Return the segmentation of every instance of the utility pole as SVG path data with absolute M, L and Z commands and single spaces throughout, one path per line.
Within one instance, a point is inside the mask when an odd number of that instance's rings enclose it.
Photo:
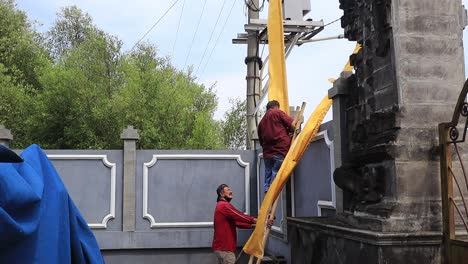
M 258 30 L 247 30 L 247 56 L 245 60 L 247 67 L 247 73 L 246 77 L 247 85 L 247 92 L 246 90 L 247 98 L 247 140 L 246 145 L 249 150 L 255 149 L 255 140 L 258 139 L 257 130 L 257 117 L 255 109 L 259 103 L 261 86 L 259 73 L 260 69 L 260 63 L 261 59 L 258 54 L 259 43 L 258 36 Z M 249 0 L 250 4 L 248 8 L 248 24 L 250 24 L 251 19 L 259 19 L 259 0 Z
M 259 12 L 264 2 L 260 5 L 258 0 L 247 0 L 248 6 L 248 20 L 244 27 L 246 33 L 238 33 L 236 38 L 232 40 L 232 44 L 247 44 L 247 56 L 244 61 L 247 65 L 247 73 L 246 77 L 247 85 L 247 136 L 246 145 L 249 150 L 255 149 L 255 140 L 258 140 L 257 127 L 257 115 L 258 109 L 268 90 L 268 81 L 262 89 L 260 69 L 266 62 L 263 62 L 258 53 L 259 43 L 268 44 L 268 39 L 267 20 L 263 19 L 259 19 Z M 310 19 L 303 21 L 303 16 L 307 14 L 310 10 L 310 0 L 288 0 L 284 2 L 283 8 L 284 20 L 283 19 L 284 33 L 289 36 L 285 41 L 285 52 L 287 57 L 294 46 L 303 44 L 311 41 L 314 36 L 323 30 L 324 24 L 322 20 L 318 21 L 314 21 Z

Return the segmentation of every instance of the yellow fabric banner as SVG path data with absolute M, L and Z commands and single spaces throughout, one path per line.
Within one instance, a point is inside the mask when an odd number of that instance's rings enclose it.
M 265 223 L 271 207 L 274 202 L 278 197 L 280 193 L 298 162 L 301 158 L 309 144 L 311 140 L 316 134 L 325 116 L 332 104 L 332 100 L 325 96 L 312 114 L 301 132 L 293 143 L 289 151 L 284 160 L 282 165 L 270 187 L 261 205 L 258 217 L 257 223 Z M 263 237 L 265 233 L 265 224 L 257 224 L 251 236 L 243 248 L 243 251 L 258 258 L 262 258 L 264 253 Z
M 269 57 L 269 76 L 268 101 L 277 100 L 280 105 L 280 109 L 289 115 L 289 109 L 288 92 L 286 72 L 285 53 L 282 7 L 282 0 L 269 0 L 268 29 Z

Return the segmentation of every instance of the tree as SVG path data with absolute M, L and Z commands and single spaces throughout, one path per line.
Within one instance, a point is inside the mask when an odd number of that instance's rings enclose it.
M 222 124 L 222 132 L 224 145 L 226 145 L 230 149 L 246 149 L 246 127 L 247 123 L 246 118 L 246 102 L 244 99 L 243 101 L 237 98 L 238 99 L 230 99 L 231 108 L 224 114 L 225 121 Z
M 0 0 L 0 114 L 0 123 L 10 129 L 15 136 L 14 146 L 20 147 L 24 147 L 26 142 L 32 142 L 31 136 L 32 132 L 30 125 L 32 121 L 31 117 L 35 112 L 37 104 L 34 96 L 42 90 L 42 86 L 40 82 L 40 76 L 45 68 L 50 64 L 49 58 L 45 49 L 40 40 L 39 34 L 34 31 L 25 14 L 21 11 L 17 9 L 13 1 Z
M 13 77 L 7 74 L 8 71 L 4 65 L 0 63 L 0 114 L 0 123 L 11 130 L 17 140 L 13 141 L 15 146 L 23 147 L 22 142 L 26 142 L 31 140 L 29 136 L 31 131 L 27 128 L 30 121 L 30 118 L 34 111 L 35 106 L 34 101 L 28 92 L 28 88 L 15 82 Z
M 83 13 L 78 7 L 74 6 L 62 8 L 57 14 L 57 18 L 54 24 L 46 35 L 49 49 L 54 58 L 57 59 L 61 58 L 67 51 L 77 47 L 85 41 L 97 28 L 92 23 L 92 18 L 87 13 Z
M 37 97 L 41 103 L 37 119 L 42 119 L 43 122 L 35 123 L 36 134 L 35 139 L 44 146 L 50 148 L 116 148 L 120 146 L 119 136 L 120 130 L 115 121 L 118 116 L 113 111 L 113 94 L 122 84 L 120 64 L 120 51 L 121 43 L 117 38 L 103 34 L 91 33 L 80 45 L 70 49 L 52 66 L 43 75 L 41 81 L 46 89 Z
M 39 34 L 34 31 L 27 19 L 27 16 L 21 11 L 17 9 L 13 1 L 9 0 L 0 0 L 0 63 L 4 66 L 2 74 L 10 76 L 10 81 L 16 84 L 24 86 L 24 88 L 32 92 L 41 88 L 39 81 L 40 72 L 49 62 L 47 53 L 44 47 L 41 43 Z
M 214 112 L 217 106 L 217 98 L 212 87 L 206 87 L 196 83 L 191 71 L 187 72 L 177 70 L 170 62 L 169 58 L 159 56 L 156 46 L 147 43 L 138 45 L 136 49 L 128 53 L 121 52 L 122 42 L 116 37 L 108 34 L 93 25 L 91 17 L 74 6 L 61 9 L 55 23 L 42 39 L 46 39 L 48 49 L 44 48 L 40 35 L 31 28 L 24 13 L 16 9 L 12 1 L 0 0 L 0 10 L 7 14 L 0 18 L 0 110 L 5 114 L 0 117 L 0 123 L 10 128 L 15 136 L 15 147 L 25 147 L 34 142 L 45 148 L 72 149 L 89 149 L 120 148 L 122 143 L 119 137 L 121 130 L 129 125 L 133 125 L 139 130 L 140 136 L 139 147 L 149 149 L 224 149 L 222 123 L 213 119 Z
M 155 46 L 148 44 L 141 44 L 130 54 L 124 56 L 124 61 L 126 85 L 117 93 L 115 107 L 119 108 L 116 112 L 126 114 L 121 120 L 121 125 L 132 124 L 140 130 L 141 139 L 138 145 L 143 148 L 172 149 L 217 149 L 222 148 L 219 132 L 219 126 L 213 119 L 213 114 L 217 104 L 217 98 L 211 89 L 207 89 L 203 86 L 196 84 L 191 75 L 175 69 L 167 58 L 161 58 L 157 56 L 157 50 Z

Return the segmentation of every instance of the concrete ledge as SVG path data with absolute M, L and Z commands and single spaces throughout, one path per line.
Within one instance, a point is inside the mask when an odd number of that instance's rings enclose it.
M 288 218 L 288 237 L 291 243 L 291 247 L 292 263 L 315 263 L 319 264 L 332 263 L 363 264 L 404 263 L 408 264 L 415 263 L 437 264 L 441 263 L 442 249 L 442 232 L 417 232 L 413 233 L 377 232 L 355 228 L 336 218 Z
M 289 225 L 308 230 L 316 230 L 325 233 L 362 242 L 369 244 L 376 245 L 440 245 L 442 242 L 442 232 L 428 232 L 406 233 L 384 232 L 378 232 L 354 228 L 335 218 L 315 217 L 311 218 L 287 218 L 289 227 Z

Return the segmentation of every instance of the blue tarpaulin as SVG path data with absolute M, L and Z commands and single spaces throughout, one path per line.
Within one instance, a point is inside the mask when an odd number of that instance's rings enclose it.
M 84 219 L 70 197 L 58 174 L 44 152 L 36 145 L 32 145 L 22 152 L 23 163 L 0 163 L 0 263 L 24 264 L 37 263 L 41 264 L 92 263 L 104 263 L 99 247 L 95 238 Z

